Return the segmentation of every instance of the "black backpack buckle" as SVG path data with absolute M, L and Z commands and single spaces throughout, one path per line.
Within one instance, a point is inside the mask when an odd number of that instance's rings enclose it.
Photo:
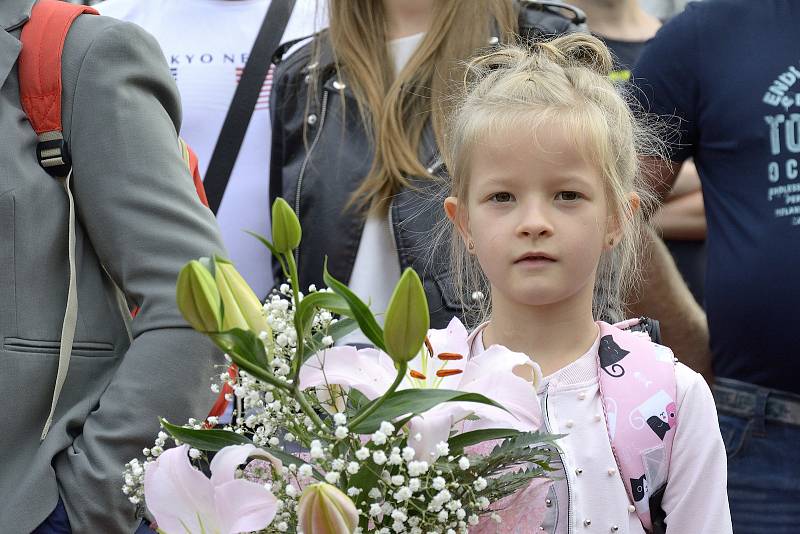
M 60 132 L 47 132 L 39 136 L 39 142 L 37 145 L 37 158 L 40 164 L 45 171 L 52 176 L 58 178 L 67 176 L 72 166 L 71 160 L 66 142 Z

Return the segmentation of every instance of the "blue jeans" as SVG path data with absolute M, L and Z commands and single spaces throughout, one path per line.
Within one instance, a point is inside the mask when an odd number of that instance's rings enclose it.
M 800 396 L 728 379 L 718 379 L 713 389 L 719 415 L 720 426 L 728 457 L 728 491 L 734 534 L 797 534 L 800 530 Z
M 31 534 L 72 534 L 72 532 L 66 510 L 60 498 L 56 507 L 47 519 L 34 530 Z M 134 534 L 156 534 L 143 520 Z

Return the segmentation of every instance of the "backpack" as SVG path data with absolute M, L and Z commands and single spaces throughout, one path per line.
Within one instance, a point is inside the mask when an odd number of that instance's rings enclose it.
M 18 72 L 20 99 L 23 109 L 38 138 L 36 153 L 39 163 L 48 174 L 61 181 L 68 197 L 70 218 L 68 243 L 70 268 L 68 296 L 61 336 L 58 367 L 51 408 L 41 436 L 43 441 L 49 430 L 61 390 L 67 374 L 77 320 L 77 289 L 75 255 L 75 208 L 70 186 L 72 167 L 69 149 L 63 135 L 61 62 L 64 45 L 69 29 L 77 17 L 83 14 L 99 15 L 97 11 L 90 7 L 57 0 L 39 0 L 33 5 L 30 17 L 23 27 L 20 38 L 22 46 L 18 61 Z M 183 140 L 179 138 L 179 146 L 182 156 L 190 171 L 199 198 L 204 205 L 208 206 L 196 155 Z M 124 296 L 120 296 L 121 308 L 127 309 Z M 220 394 L 221 399 L 231 391 L 223 390 Z
M 677 424 L 677 387 L 674 368 L 676 360 L 671 350 L 654 342 L 651 337 L 659 332 L 657 322 L 644 318 L 614 324 L 600 323 L 600 345 L 598 351 L 598 378 L 600 395 L 612 451 L 631 503 L 646 531 L 656 534 L 666 533 L 665 515 L 661 504 L 668 477 L 673 442 Z

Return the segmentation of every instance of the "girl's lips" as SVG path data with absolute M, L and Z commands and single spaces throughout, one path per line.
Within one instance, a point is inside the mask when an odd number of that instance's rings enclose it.
M 530 254 L 526 254 L 515 260 L 514 264 L 545 264 L 555 262 L 556 260 L 550 256 L 546 254 L 540 253 L 534 253 Z

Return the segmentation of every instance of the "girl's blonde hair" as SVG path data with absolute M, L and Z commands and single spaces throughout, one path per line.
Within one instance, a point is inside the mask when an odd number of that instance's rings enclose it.
M 612 321 L 621 320 L 624 310 L 624 298 L 636 286 L 643 235 L 642 213 L 648 212 L 653 197 L 643 186 L 643 171 L 639 159 L 641 155 L 662 153 L 661 146 L 652 126 L 635 117 L 621 86 L 611 81 L 612 58 L 604 43 L 589 35 L 576 33 L 533 44 L 531 48 L 507 46 L 475 58 L 467 65 L 460 96 L 447 127 L 442 154 L 452 177 L 451 194 L 459 200 L 458 217 L 465 217 L 470 181 L 470 154 L 476 144 L 499 131 L 514 130 L 536 142 L 535 134 L 541 125 L 561 125 L 570 134 L 586 158 L 600 169 L 610 212 L 621 225 L 621 241 L 611 250 L 602 254 L 598 268 L 593 301 L 593 313 L 596 318 Z M 468 253 L 460 236 L 451 228 L 451 257 L 454 281 L 466 315 L 473 320 L 485 320 L 489 316 L 491 304 L 490 285 L 474 255 Z M 630 192 L 637 192 L 642 200 L 642 209 L 632 211 L 629 199 Z
M 387 49 L 387 20 L 382 0 L 329 0 L 329 35 L 337 67 L 356 96 L 360 114 L 374 143 L 374 157 L 370 171 L 354 194 L 350 202 L 360 208 L 383 209 L 394 194 L 409 185 L 405 176 L 429 176 L 424 163 L 419 161 L 419 147 L 425 125 L 431 120 L 437 141 L 441 147 L 448 102 L 452 101 L 453 81 L 463 78 L 465 60 L 488 44 L 493 28 L 503 37 L 516 33 L 516 14 L 511 0 L 439 0 L 434 4 L 433 24 L 399 75 L 395 77 L 393 62 Z

